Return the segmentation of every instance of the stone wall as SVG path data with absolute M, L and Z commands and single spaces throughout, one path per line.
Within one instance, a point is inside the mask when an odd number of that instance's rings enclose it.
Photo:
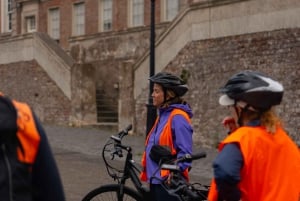
M 0 91 L 6 95 L 16 100 L 28 103 L 30 105 L 42 122 L 49 123 L 62 124 L 66 124 L 69 122 L 69 118 L 71 114 L 71 106 L 69 100 L 55 83 L 39 65 L 36 61 L 32 60 L 32 61 L 13 63 L 4 65 L 0 65 Z
M 96 89 L 101 89 L 104 97 L 115 100 L 114 104 L 118 104 L 118 98 L 123 99 L 124 97 L 119 97 L 119 87 L 122 87 L 119 82 L 120 72 L 120 66 L 122 66 L 130 59 L 133 67 L 134 62 L 145 54 L 149 50 L 150 34 L 149 27 L 140 27 L 138 28 L 131 28 L 130 30 L 117 32 L 100 33 L 96 35 L 84 38 L 79 37 L 75 37 L 70 40 L 70 54 L 78 63 L 82 63 L 92 65 L 95 70 L 95 85 Z M 156 30 L 157 38 L 170 23 L 168 23 L 157 25 Z
M 222 137 L 225 133 L 220 125 L 223 115 L 216 115 L 228 112 L 218 105 L 218 89 L 230 75 L 242 69 L 254 69 L 263 71 L 282 81 L 286 90 L 283 105 L 279 107 L 279 112 L 286 124 L 286 128 L 295 139 L 299 138 L 299 91 L 299 49 L 300 33 L 299 29 L 290 29 L 290 27 L 299 27 L 299 1 L 295 0 L 280 1 L 274 0 L 221 0 L 212 1 L 202 0 L 181 0 L 181 6 L 186 3 L 199 2 L 181 12 L 173 22 L 160 23 L 156 25 L 156 72 L 162 69 L 180 74 L 184 70 L 190 74 L 189 82 L 190 90 L 186 97 L 194 111 L 193 125 L 195 130 L 195 142 L 207 146 L 214 146 Z M 73 37 L 71 31 L 71 15 L 72 5 L 76 0 L 62 0 L 44 1 L 40 6 L 38 27 L 40 32 L 47 32 L 47 12 L 49 8 L 60 7 L 62 20 L 60 45 L 76 60 L 77 65 L 72 68 L 72 101 L 68 100 L 62 92 L 35 61 L 22 62 L 0 65 L 0 90 L 19 100 L 28 102 L 44 122 L 60 123 L 67 122 L 71 116 L 76 121 L 91 122 L 95 117 L 95 89 L 102 89 L 104 94 L 109 98 L 115 99 L 121 105 L 119 117 L 128 121 L 119 122 L 119 126 L 131 122 L 135 125 L 135 132 L 139 135 L 145 135 L 146 127 L 146 108 L 149 92 L 144 80 L 148 81 L 148 72 L 149 62 L 147 53 L 149 49 L 149 13 L 145 13 L 145 26 L 131 28 L 117 23 L 113 31 L 98 33 L 98 26 L 91 26 L 96 24 L 98 2 L 90 0 L 85 2 L 91 13 L 87 20 L 86 35 Z M 126 7 L 123 1 L 115 10 L 114 16 L 121 18 L 123 22 L 127 22 L 124 12 Z M 28 55 L 30 51 L 23 51 L 19 56 L 13 55 L 15 60 Z M 156 20 L 160 22 L 160 3 L 157 3 Z M 135 65 L 143 62 L 144 69 L 139 67 L 141 73 L 131 73 L 137 70 Z M 145 6 L 149 12 L 150 0 Z M 142 93 L 134 93 L 136 89 L 141 89 Z M 20 33 L 20 24 L 16 29 Z M 20 13 L 16 18 L 20 21 Z M 7 49 L 14 53 L 15 49 Z M 51 67 L 47 63 L 44 67 Z M 138 77 L 138 81 L 133 83 Z
M 72 67 L 71 75 L 72 79 L 71 84 L 72 88 L 72 92 L 71 107 L 72 115 L 69 122 L 76 126 L 89 125 L 94 124 L 97 120 L 96 98 L 95 77 L 95 69 L 92 65 L 88 64 L 77 64 Z
M 193 109 L 194 117 L 192 120 L 194 129 L 194 139 L 196 144 L 200 144 L 204 146 L 215 146 L 224 136 L 226 131 L 222 127 L 220 122 L 224 116 L 229 114 L 227 110 L 218 105 L 219 89 L 231 75 L 241 70 L 249 69 L 256 70 L 266 73 L 283 83 L 285 88 L 285 92 L 282 105 L 278 107 L 278 113 L 283 120 L 287 130 L 295 140 L 300 140 L 300 92 L 299 88 L 300 84 L 300 28 L 296 29 L 290 29 L 233 36 L 191 42 L 184 47 L 174 59 L 167 66 L 163 71 L 169 71 L 180 75 L 183 70 L 187 71 L 190 75 L 188 82 L 190 90 L 185 97 Z M 146 115 L 146 106 L 149 89 L 144 89 L 142 95 L 137 98 L 135 110 L 137 128 L 136 132 L 141 135 L 145 135 Z

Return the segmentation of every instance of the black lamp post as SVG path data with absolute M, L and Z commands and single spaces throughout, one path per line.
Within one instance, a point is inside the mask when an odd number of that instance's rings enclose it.
M 151 0 L 151 6 L 150 19 L 151 17 L 150 26 L 150 77 L 154 75 L 155 73 L 155 0 Z M 147 108 L 147 122 L 146 135 L 148 134 L 154 123 L 156 118 L 156 109 L 153 105 L 153 101 L 151 95 L 153 91 L 153 84 L 150 80 L 149 91 L 150 92 L 149 94 Z

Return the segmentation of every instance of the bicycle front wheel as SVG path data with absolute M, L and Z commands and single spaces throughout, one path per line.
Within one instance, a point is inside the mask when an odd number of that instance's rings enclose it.
M 93 190 L 94 191 L 89 192 L 82 200 L 83 201 L 143 201 L 143 199 L 141 195 L 137 192 L 132 189 L 125 186 L 124 185 L 123 192 L 123 196 L 120 198 L 118 198 L 118 195 L 120 191 L 120 186 L 117 184 L 108 184 L 110 185 L 105 185 Z

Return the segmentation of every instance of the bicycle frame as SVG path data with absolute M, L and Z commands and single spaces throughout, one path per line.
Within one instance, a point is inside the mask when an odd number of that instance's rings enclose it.
M 133 161 L 132 149 L 131 147 L 118 144 L 119 147 L 126 150 L 127 152 L 124 169 L 124 173 L 122 177 L 118 180 L 118 184 L 121 186 L 125 186 L 126 182 L 127 179 L 130 178 L 136 190 L 141 194 L 145 201 L 146 200 L 149 198 L 150 191 L 148 187 L 143 185 L 137 174 L 141 172 L 139 168 L 137 167 L 136 166 L 134 160 Z
M 107 142 L 104 146 L 102 150 L 102 156 L 105 163 L 108 174 L 115 180 L 117 180 L 117 183 L 103 185 L 91 191 L 85 196 L 84 195 L 83 201 L 90 201 L 99 196 L 105 196 L 105 194 L 110 194 L 109 198 L 113 197 L 119 201 L 123 201 L 123 198 L 129 198 L 138 201 L 151 201 L 150 188 L 146 185 L 143 184 L 139 177 L 141 171 L 133 159 L 132 148 L 129 146 L 122 145 L 122 138 L 126 135 L 131 128 L 131 124 L 125 130 L 120 132 L 117 136 L 111 136 Z M 183 201 L 200 200 L 207 200 L 197 195 L 198 190 L 184 180 L 178 183 L 173 180 L 175 182 L 173 186 L 165 186 L 168 192 L 176 194 L 179 199 Z M 160 168 L 166 169 L 176 174 L 177 172 L 180 176 L 180 171 L 176 164 L 179 162 L 190 161 L 204 157 L 205 157 L 206 153 L 199 153 L 201 154 L 191 155 L 188 154 L 183 157 L 176 159 L 175 166 L 172 166 L 172 164 L 160 164 Z M 113 165 L 112 161 L 113 161 L 115 156 L 122 158 L 123 156 L 123 150 L 127 152 L 125 160 L 124 167 L 119 168 L 118 165 Z M 129 178 L 132 182 L 134 188 L 126 186 L 126 182 Z M 208 192 L 206 188 L 203 193 Z M 162 185 L 164 185 L 164 181 L 162 181 Z
M 201 183 L 189 183 L 184 177 L 181 173 L 180 169 L 178 165 L 179 162 L 191 161 L 206 157 L 206 153 L 205 152 L 201 152 L 194 155 L 187 154 L 177 159 L 175 159 L 165 162 L 160 165 L 160 169 L 168 170 L 170 171 L 170 175 L 173 175 L 166 181 L 162 180 L 162 187 L 172 195 L 178 198 L 178 200 L 185 201 L 199 201 L 206 200 L 208 194 L 209 186 L 200 184 Z

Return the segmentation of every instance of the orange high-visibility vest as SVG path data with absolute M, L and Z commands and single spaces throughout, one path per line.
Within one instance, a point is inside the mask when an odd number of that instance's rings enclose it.
M 160 136 L 159 143 L 161 145 L 165 145 L 171 148 L 171 151 L 172 155 L 176 155 L 177 153 L 175 148 L 174 147 L 173 141 L 171 128 L 171 124 L 172 120 L 175 115 L 181 115 L 190 123 L 191 121 L 188 115 L 185 111 L 178 109 L 173 109 L 173 110 L 170 114 L 169 118 L 165 126 L 164 127 Z M 146 153 L 144 152 L 142 157 L 142 161 L 141 163 L 143 167 L 143 171 L 141 172 L 140 177 L 142 181 L 147 181 L 146 166 Z M 147 146 L 149 138 L 153 130 L 156 126 L 158 122 L 159 117 L 157 117 L 155 122 L 147 137 L 145 142 L 145 146 Z M 169 172 L 168 170 L 161 170 L 160 174 L 161 174 L 162 177 L 166 176 L 170 173 Z M 184 177 L 188 180 L 188 170 L 185 170 L 183 173 Z
M 12 103 L 16 110 L 17 114 L 17 137 L 21 145 L 17 148 L 17 152 L 18 160 L 23 163 L 29 164 L 33 164 L 36 158 L 40 142 L 40 136 L 35 125 L 34 118 L 32 112 L 30 108 L 27 104 L 7 99 Z M 0 92 L 0 96 L 4 98 L 6 97 Z
M 229 143 L 236 143 L 239 145 L 244 161 L 243 167 L 241 171 L 241 180 L 239 184 L 239 188 L 241 192 L 241 201 L 299 201 L 300 191 L 300 154 L 296 145 L 281 128 L 278 128 L 275 134 L 267 133 L 264 127 L 241 127 L 229 136 L 220 144 L 219 148 L 220 152 L 224 146 Z M 208 198 L 209 201 L 217 201 L 218 195 L 214 179 L 213 179 Z
M 18 158 L 21 162 L 29 164 L 33 164 L 36 158 L 37 153 L 39 148 L 40 140 L 40 136 L 35 125 L 33 115 L 31 110 L 27 104 L 14 101 L 12 101 L 17 111 L 17 123 L 18 127 L 17 136 L 19 140 L 22 147 L 18 147 L 17 154 L 18 152 Z

